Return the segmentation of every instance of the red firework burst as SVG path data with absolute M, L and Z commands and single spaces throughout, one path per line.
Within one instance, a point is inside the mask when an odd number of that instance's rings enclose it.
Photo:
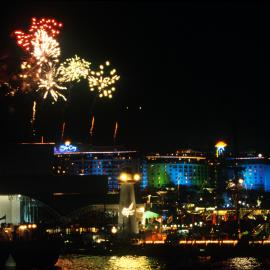
M 14 33 L 16 37 L 17 41 L 17 44 L 25 50 L 28 51 L 30 50 L 30 46 L 32 45 L 32 41 L 35 37 L 35 32 L 39 30 L 43 30 L 47 32 L 48 35 L 53 37 L 57 36 L 60 32 L 60 28 L 64 25 L 60 22 L 59 22 L 54 19 L 47 18 L 42 18 L 38 20 L 36 18 L 32 18 L 32 23 L 30 27 L 29 32 L 28 34 L 20 30 L 16 30 Z
M 59 22 L 58 22 L 54 19 L 48 19 L 44 18 L 37 20 L 36 18 L 32 18 L 32 22 L 29 32 L 34 34 L 37 30 L 45 30 L 49 36 L 55 37 L 56 36 L 60 33 L 60 30 L 58 29 L 62 28 L 63 24 Z

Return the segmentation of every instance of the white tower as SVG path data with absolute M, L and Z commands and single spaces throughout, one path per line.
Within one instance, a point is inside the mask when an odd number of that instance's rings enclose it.
M 122 172 L 119 177 L 120 189 L 120 199 L 119 206 L 118 225 L 120 229 L 121 227 L 121 231 L 124 235 L 137 234 L 138 232 L 138 224 L 136 218 L 136 205 L 134 189 L 134 184 L 140 181 L 140 175 L 137 173 L 133 174 L 129 173 Z

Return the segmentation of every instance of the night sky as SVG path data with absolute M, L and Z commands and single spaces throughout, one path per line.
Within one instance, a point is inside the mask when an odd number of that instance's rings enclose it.
M 147 2 L 65 2 L 31 2 L 1 7 L 0 63 L 8 62 L 9 72 L 17 67 L 23 54 L 10 34 L 15 29 L 27 30 L 32 17 L 53 17 L 65 25 L 59 38 L 63 60 L 76 54 L 92 62 L 93 68 L 109 59 L 122 77 L 116 86 L 117 90 L 113 99 L 100 99 L 89 93 L 86 81 L 75 85 L 70 90 L 70 100 L 66 103 L 61 102 L 52 105 L 47 101 L 39 100 L 36 124 L 37 134 L 34 140 L 39 140 L 42 134 L 46 140 L 55 141 L 60 139 L 62 121 L 66 122 L 66 137 L 74 142 L 89 142 L 90 112 L 92 107 L 96 122 L 93 141 L 97 145 L 112 145 L 115 121 L 119 122 L 119 134 L 115 143 L 144 151 L 174 151 L 181 148 L 191 148 L 195 150 L 211 151 L 217 139 L 225 139 L 230 145 L 234 142 L 239 151 L 252 149 L 270 153 L 269 93 L 270 89 L 269 75 L 270 71 L 270 5 L 243 4 L 230 2 L 219 4 L 157 1 Z M 32 140 L 30 123 L 32 102 L 31 96 L 5 97 L 1 94 L 1 106 L 2 138 L 6 141 L 28 141 Z M 3 59 L 2 55 L 9 56 Z

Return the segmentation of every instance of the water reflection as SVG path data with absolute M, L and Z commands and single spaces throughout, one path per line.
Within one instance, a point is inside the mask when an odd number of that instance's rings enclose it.
M 161 263 L 154 259 L 143 256 L 80 256 L 72 255 L 70 256 L 60 257 L 56 265 L 57 266 L 62 268 L 62 270 L 102 270 L 139 270 L 146 269 L 148 270 L 153 269 L 157 270 L 164 269 Z
M 258 261 L 258 259 L 251 257 L 236 257 L 228 260 L 229 269 L 236 270 L 254 270 L 263 269 L 263 268 L 262 264 Z
M 132 270 L 147 269 L 161 269 L 161 267 L 156 260 L 148 258 L 149 257 L 143 256 L 122 256 L 120 257 L 112 256 L 109 261 L 110 265 L 110 269 L 116 270 L 117 269 L 121 270 L 128 269 Z
M 67 256 L 61 256 L 56 265 L 63 270 L 190 270 L 192 269 L 199 270 L 257 270 L 270 269 L 270 261 L 266 259 L 261 260 L 251 257 L 237 257 L 224 260 L 212 260 L 209 256 L 205 258 L 197 258 L 197 260 L 193 258 L 185 258 L 181 257 L 172 259 L 164 259 L 152 258 L 144 256 L 96 256 L 74 255 Z

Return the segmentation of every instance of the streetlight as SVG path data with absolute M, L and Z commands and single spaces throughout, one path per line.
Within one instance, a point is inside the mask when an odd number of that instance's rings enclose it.
M 114 225 L 111 230 L 112 234 L 116 234 L 117 233 L 117 229 Z
M 244 182 L 244 181 L 241 177 L 238 181 L 238 183 L 242 186 Z
M 124 172 L 120 174 L 119 179 L 118 179 L 120 184 L 128 183 L 132 183 L 133 184 L 141 180 L 140 174 L 136 173 L 134 174 Z

